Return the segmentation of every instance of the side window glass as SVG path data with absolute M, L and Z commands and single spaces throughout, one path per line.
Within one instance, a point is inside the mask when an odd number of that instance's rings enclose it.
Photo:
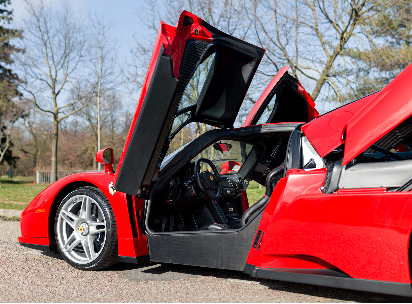
M 275 109 L 277 105 L 276 100 L 276 95 L 275 93 L 265 108 L 263 112 L 259 118 L 256 124 L 258 125 L 260 124 L 264 124 L 268 123 L 269 120 L 271 115 Z
M 243 165 L 246 160 L 248 155 L 253 147 L 253 145 L 236 141 L 230 140 L 222 140 L 210 146 L 201 152 L 193 161 L 195 161 L 200 158 L 206 158 L 211 160 L 217 168 L 219 172 L 228 173 L 237 173 Z
M 215 52 L 208 57 L 199 65 L 191 78 L 188 83 L 183 94 L 183 96 L 179 105 L 179 110 L 194 104 L 196 104 L 201 94 L 202 90 L 205 85 L 208 76 L 214 63 Z
M 324 167 L 323 160 L 316 151 L 306 136 L 302 136 L 301 140 L 302 156 L 302 165 L 307 167 L 309 169 L 319 168 L 323 168 Z

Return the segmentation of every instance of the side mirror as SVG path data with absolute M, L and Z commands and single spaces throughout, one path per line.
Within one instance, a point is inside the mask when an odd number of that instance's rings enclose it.
M 114 161 L 114 157 L 113 150 L 112 148 L 106 148 L 101 150 L 96 153 L 96 161 L 99 163 L 103 163 L 105 168 L 105 173 L 114 173 L 113 165 Z
M 237 161 L 226 161 L 222 166 L 222 172 L 221 170 L 220 174 L 227 174 L 228 172 L 231 173 L 236 173 L 240 170 L 241 166 Z

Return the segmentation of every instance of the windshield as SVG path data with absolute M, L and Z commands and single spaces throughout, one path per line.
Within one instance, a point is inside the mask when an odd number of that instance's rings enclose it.
M 160 166 L 160 172 L 174 157 L 188 145 L 192 142 L 190 142 L 188 143 L 176 150 L 175 151 L 164 158 Z
M 195 161 L 200 158 L 205 158 L 211 160 L 221 174 L 230 173 L 237 173 L 243 165 L 246 160 L 249 153 L 253 146 L 250 144 L 240 142 L 232 140 L 221 140 L 212 145 L 208 147 L 195 157 L 192 161 Z
M 243 165 L 247 158 L 250 152 L 253 147 L 253 145 L 232 140 L 221 140 L 209 146 L 200 153 L 192 160 L 193 162 L 200 158 L 205 158 L 211 160 L 221 174 L 232 173 L 237 173 Z M 160 172 L 168 164 L 172 161 L 172 159 L 192 142 L 192 141 L 181 147 L 172 153 L 165 157 L 160 167 Z

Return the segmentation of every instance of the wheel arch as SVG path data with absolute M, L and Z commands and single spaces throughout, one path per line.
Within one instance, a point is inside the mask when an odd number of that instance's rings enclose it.
M 100 190 L 99 187 L 92 183 L 85 181 L 74 181 L 64 186 L 59 192 L 54 199 L 50 210 L 49 221 L 48 225 L 50 240 L 51 249 L 56 250 L 56 243 L 54 227 L 55 219 L 58 208 L 60 203 L 69 193 L 78 188 L 85 187 L 89 186 L 90 187 L 96 188 Z

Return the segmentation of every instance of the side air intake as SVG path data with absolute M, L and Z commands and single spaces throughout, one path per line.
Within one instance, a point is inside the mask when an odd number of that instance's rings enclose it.
M 191 44 L 185 53 L 182 61 L 184 65 L 181 68 L 179 77 L 180 81 L 183 85 L 187 85 L 192 76 L 200 62 L 201 59 L 210 45 L 209 44 L 195 41 L 190 41 L 186 44 Z

